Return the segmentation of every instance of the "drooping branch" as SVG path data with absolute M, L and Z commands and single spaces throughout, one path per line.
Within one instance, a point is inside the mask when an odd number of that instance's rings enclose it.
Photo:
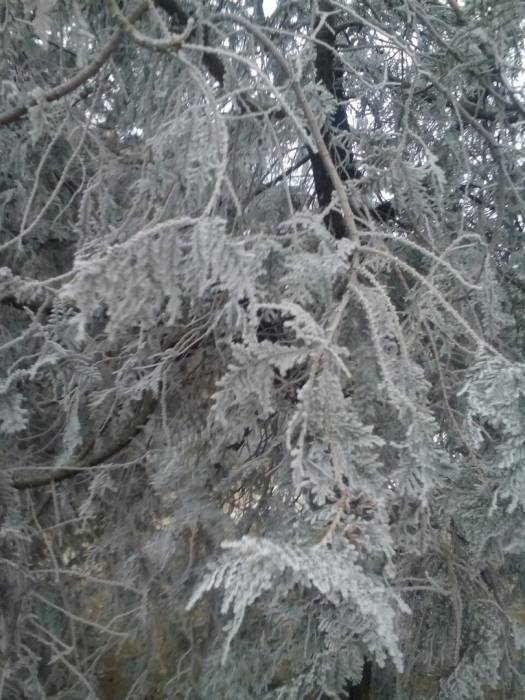
M 123 29 L 119 27 L 115 31 L 94 60 L 87 66 L 71 78 L 60 85 L 44 93 L 41 98 L 45 102 L 51 103 L 60 99 L 73 92 L 98 73 L 102 67 L 107 62 L 125 34 Z M 5 126 L 20 119 L 26 115 L 30 108 L 38 104 L 37 98 L 33 98 L 23 105 L 0 114 L 0 127 Z M 147 0 L 142 0 L 138 6 L 130 14 L 127 20 L 131 25 L 144 15 L 148 8 Z
M 45 471 L 45 473 L 12 479 L 11 485 L 18 490 L 24 490 L 46 486 L 52 483 L 58 483 L 74 477 L 83 471 L 100 465 L 117 454 L 130 445 L 133 440 L 142 429 L 157 405 L 157 399 L 149 392 L 143 398 L 136 410 L 132 420 L 127 425 L 122 427 L 118 434 L 118 438 L 97 450 L 94 438 L 89 441 L 81 452 L 73 459 L 70 467 L 57 470 Z
M 158 405 L 158 399 L 149 390 L 136 405 L 132 419 L 121 425 L 113 432 L 117 437 L 98 446 L 96 437 L 91 438 L 80 452 L 72 458 L 71 464 L 68 468 L 42 470 L 43 473 L 33 474 L 27 477 L 13 478 L 11 482 L 12 487 L 18 490 L 24 490 L 46 486 L 52 483 L 58 483 L 74 477 L 82 472 L 101 465 L 115 456 L 128 447 L 144 427 Z M 164 352 L 172 350 L 172 361 L 190 355 L 201 340 L 203 328 L 191 328 L 182 334 L 176 333 L 173 337 L 167 336 L 162 346 Z M 224 296 L 219 296 L 214 303 L 220 305 L 224 300 Z M 211 326 L 214 315 L 210 315 L 207 323 Z

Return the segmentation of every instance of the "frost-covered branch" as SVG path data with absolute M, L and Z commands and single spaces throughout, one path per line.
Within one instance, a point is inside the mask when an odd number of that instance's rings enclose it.
M 25 104 L 0 114 L 0 127 L 5 126 L 24 117 L 32 107 L 36 106 L 39 100 L 50 103 L 59 100 L 73 92 L 87 82 L 90 78 L 94 77 L 107 62 L 125 35 L 123 29 L 119 28 L 113 34 L 90 64 L 71 78 L 56 87 L 43 92 L 38 98 L 33 98 Z M 139 4 L 130 14 L 127 21 L 131 25 L 143 16 L 148 8 L 148 0 L 142 0 Z

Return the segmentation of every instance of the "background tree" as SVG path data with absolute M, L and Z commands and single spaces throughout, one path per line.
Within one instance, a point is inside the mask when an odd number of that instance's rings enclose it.
M 81 699 L 300 699 L 331 697 L 460 700 L 524 697 L 525 548 L 524 181 L 523 158 L 525 5 L 517 0 L 357 0 L 279 1 L 275 8 L 257 0 L 103 0 L 4 0 L 0 7 L 0 296 L 1 320 L 0 447 L 0 698 Z

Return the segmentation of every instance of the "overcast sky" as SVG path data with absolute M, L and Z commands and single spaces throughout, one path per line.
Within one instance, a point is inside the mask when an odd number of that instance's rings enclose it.
M 275 9 L 276 8 L 277 0 L 263 0 L 263 4 L 264 10 L 266 16 L 271 15 Z

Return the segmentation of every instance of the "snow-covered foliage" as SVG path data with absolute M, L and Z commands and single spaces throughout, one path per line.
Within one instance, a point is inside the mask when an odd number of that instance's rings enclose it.
M 47 699 L 303 700 L 341 697 L 359 683 L 360 698 L 466 700 L 525 696 L 525 267 L 524 76 L 525 5 L 517 0 L 352 0 L 279 0 L 273 8 L 258 0 L 9 0 L 0 8 L 0 697 Z

